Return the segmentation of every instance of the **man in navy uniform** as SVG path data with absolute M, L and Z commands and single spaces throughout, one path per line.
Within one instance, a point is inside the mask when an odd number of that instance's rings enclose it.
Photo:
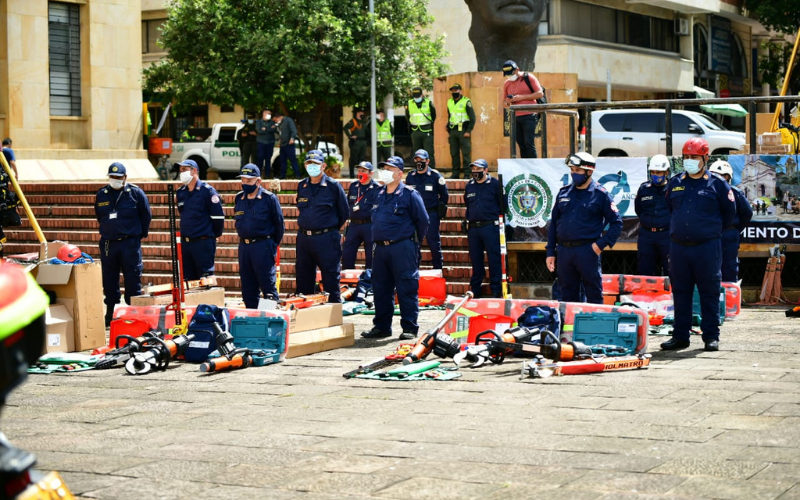
M 484 251 L 488 256 L 491 292 L 493 297 L 502 298 L 502 272 L 500 238 L 500 231 L 505 229 L 499 226 L 499 215 L 504 212 L 503 193 L 502 187 L 497 179 L 491 177 L 488 172 L 489 168 L 487 160 L 479 159 L 471 163 L 471 180 L 466 184 L 464 197 L 466 206 L 466 214 L 469 254 L 472 266 L 472 273 L 470 281 L 470 287 L 475 297 L 479 299 L 482 295 L 482 283 L 485 276 L 484 259 Z
M 309 176 L 298 183 L 297 206 L 299 211 L 296 250 L 296 291 L 301 294 L 312 294 L 315 290 L 316 268 L 320 269 L 324 291 L 329 294 L 329 302 L 340 303 L 340 279 L 342 251 L 340 229 L 346 223 L 349 213 L 349 208 L 346 195 L 341 185 L 324 173 L 325 164 L 323 152 L 314 149 L 306 154 L 305 166 Z
M 428 230 L 425 236 L 431 253 L 432 265 L 434 269 L 443 269 L 443 260 L 440 230 L 440 220 L 445 217 L 447 210 L 448 197 L 449 197 L 445 179 L 440 173 L 429 166 L 429 155 L 426 150 L 420 149 L 414 153 L 415 170 L 408 174 L 405 181 L 407 186 L 416 190 L 421 196 L 429 217 Z
M 381 186 L 372 179 L 373 166 L 371 162 L 363 161 L 357 167 L 357 182 L 351 182 L 348 191 L 348 199 L 350 210 L 350 222 L 346 232 L 342 253 L 342 262 L 344 269 L 354 269 L 358 250 L 362 243 L 364 244 L 366 259 L 366 269 L 372 269 L 373 247 L 371 210 Z
M 96 195 L 95 212 L 101 237 L 99 245 L 101 258 L 104 301 L 106 305 L 105 324 L 107 328 L 110 324 L 115 306 L 119 301 L 121 296 L 119 282 L 120 270 L 123 274 L 125 289 L 125 299 L 127 304 L 131 304 L 131 297 L 142 295 L 141 278 L 143 267 L 141 245 L 140 240 L 147 237 L 152 216 L 148 200 L 144 192 L 137 186 L 126 182 L 127 178 L 125 165 L 115 162 L 110 165 L 108 172 L 109 184 L 98 191 Z
M 277 196 L 262 187 L 261 172 L 257 165 L 249 164 L 241 168 L 240 175 L 243 190 L 235 196 L 234 212 L 235 226 L 240 239 L 238 250 L 239 269 L 243 301 L 246 308 L 253 309 L 258 308 L 259 292 L 267 299 L 278 300 L 278 293 L 276 285 L 276 255 L 284 234 L 284 218 Z
M 212 186 L 199 179 L 199 171 L 197 163 L 191 159 L 178 163 L 182 186 L 177 190 L 176 197 L 178 210 L 180 214 L 180 225 L 182 244 L 183 270 L 183 280 L 190 281 L 214 274 L 214 264 L 216 248 L 216 239 L 222 235 L 224 224 L 224 215 L 220 196 Z
M 693 289 L 697 287 L 701 304 L 701 329 L 706 351 L 719 351 L 719 301 L 721 274 L 722 250 L 721 238 L 723 229 L 733 224 L 736 207 L 734 194 L 725 181 L 717 175 L 709 173 L 706 168 L 709 152 L 708 142 L 700 138 L 692 138 L 683 145 L 683 165 L 685 172 L 671 178 L 667 187 L 666 198 L 671 215 L 670 234 L 670 273 L 674 305 L 674 327 L 671 340 L 661 344 L 662 350 L 677 350 L 689 347 L 692 322 Z
M 385 184 L 378 194 L 372 213 L 375 251 L 373 259 L 372 278 L 375 308 L 372 330 L 361 334 L 363 338 L 374 339 L 390 337 L 394 306 L 393 299 L 396 291 L 400 307 L 402 332 L 400 340 L 409 340 L 417 337 L 419 306 L 418 298 L 419 280 L 419 238 L 426 233 L 429 220 L 422 198 L 419 193 L 402 182 L 404 164 L 403 159 L 393 155 L 385 162 L 378 163 L 383 167 L 381 178 Z
M 604 249 L 613 247 L 621 233 L 622 225 L 621 217 L 612 197 L 604 188 L 591 178 L 595 168 L 595 158 L 588 153 L 582 152 L 567 157 L 566 162 L 571 171 L 572 183 L 560 189 L 556 197 L 551 217 L 546 248 L 547 254 L 546 263 L 551 272 L 556 269 L 563 302 L 580 302 L 582 284 L 588 302 L 602 304 L 601 254 Z M 610 226 L 604 236 L 603 231 L 606 225 Z
M 649 164 L 649 180 L 640 185 L 634 202 L 635 210 L 640 222 L 640 226 L 637 246 L 638 274 L 648 276 L 669 276 L 669 249 L 670 245 L 669 234 L 670 216 L 665 195 L 670 166 L 669 159 L 664 155 L 659 154 L 652 157 Z
M 731 225 L 723 228 L 722 237 L 722 250 L 721 281 L 728 282 L 738 282 L 739 261 L 738 256 L 741 232 L 747 227 L 753 216 L 752 207 L 742 191 L 731 184 L 733 173 L 732 166 L 726 161 L 717 159 L 708 170 L 721 176 L 730 185 L 735 198 L 736 212 Z

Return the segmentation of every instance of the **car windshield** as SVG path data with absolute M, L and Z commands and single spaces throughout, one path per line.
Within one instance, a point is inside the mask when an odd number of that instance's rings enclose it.
M 692 116 L 703 124 L 703 125 L 711 130 L 718 130 L 723 131 L 727 129 L 708 116 L 700 114 L 696 115 Z

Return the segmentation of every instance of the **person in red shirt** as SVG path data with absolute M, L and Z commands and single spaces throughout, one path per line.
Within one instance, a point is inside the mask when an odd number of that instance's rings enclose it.
M 504 107 L 508 108 L 511 104 L 537 104 L 536 100 L 543 97 L 544 93 L 539 81 L 535 76 L 520 69 L 514 61 L 509 60 L 503 64 L 503 75 L 509 77 L 504 84 L 504 92 L 505 96 Z M 516 141 L 519 147 L 521 158 L 538 158 L 534 140 L 536 127 L 539 119 L 538 113 L 534 113 L 530 111 L 516 111 Z

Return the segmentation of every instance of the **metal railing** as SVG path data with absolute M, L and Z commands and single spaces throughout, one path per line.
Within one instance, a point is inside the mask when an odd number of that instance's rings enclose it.
M 749 142 L 751 150 L 755 150 L 756 140 L 756 105 L 768 103 L 800 102 L 800 95 L 784 96 L 719 98 L 675 99 L 628 101 L 532 104 L 516 105 L 510 106 L 510 148 L 511 158 L 516 158 L 516 111 L 532 111 L 542 113 L 542 158 L 547 158 L 547 114 L 570 115 L 570 153 L 575 154 L 577 147 L 575 118 L 580 112 L 586 127 L 586 150 L 591 153 L 591 111 L 599 109 L 660 108 L 665 108 L 665 128 L 666 152 L 667 156 L 672 156 L 672 109 L 677 106 L 693 106 L 723 104 L 745 104 L 749 114 L 748 118 L 750 122 L 749 133 Z

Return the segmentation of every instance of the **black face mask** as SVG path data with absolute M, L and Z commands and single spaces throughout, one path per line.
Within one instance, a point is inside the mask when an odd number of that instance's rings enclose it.
M 458 92 L 453 92 L 451 95 L 454 100 L 458 100 L 460 98 L 461 94 Z
M 415 165 L 415 167 L 418 172 L 422 172 L 426 169 L 427 165 L 427 163 L 425 162 L 416 162 Z
M 478 182 L 482 180 L 485 174 L 483 171 L 478 171 L 476 172 L 471 172 L 472 177 L 475 181 L 479 181 Z

